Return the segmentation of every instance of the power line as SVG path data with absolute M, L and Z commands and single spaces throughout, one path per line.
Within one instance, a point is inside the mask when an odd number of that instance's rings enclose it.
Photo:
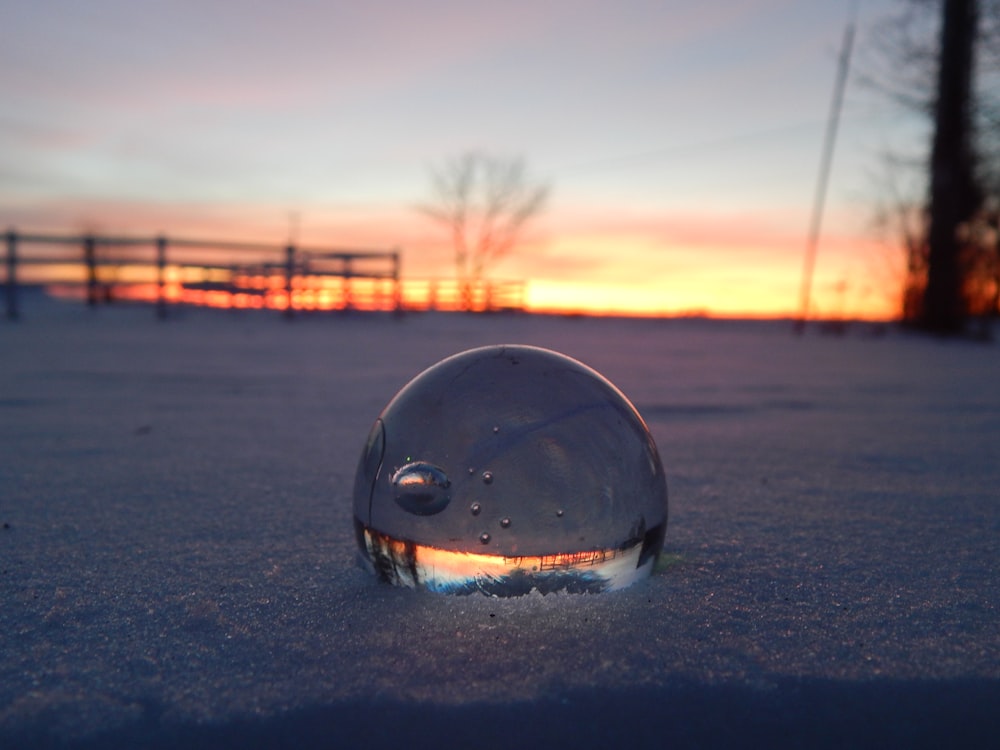
M 758 141 L 776 138 L 786 138 L 791 135 L 814 131 L 829 123 L 828 119 L 816 119 L 733 134 L 715 138 L 640 151 L 595 158 L 548 168 L 547 173 L 560 177 L 596 172 L 629 169 L 680 157 L 695 157 L 706 151 L 716 151 L 741 147 Z M 875 108 L 867 107 L 864 115 L 852 117 L 841 116 L 841 121 L 864 122 L 877 122 L 883 120 L 887 114 L 893 114 L 895 110 L 885 107 Z
M 651 162 L 683 156 L 697 155 L 697 152 L 735 147 L 757 140 L 787 135 L 797 132 L 815 129 L 822 124 L 823 120 L 813 120 L 793 124 L 746 132 L 728 136 L 649 150 L 594 159 L 549 169 L 550 174 L 562 175 L 620 169 L 645 165 Z

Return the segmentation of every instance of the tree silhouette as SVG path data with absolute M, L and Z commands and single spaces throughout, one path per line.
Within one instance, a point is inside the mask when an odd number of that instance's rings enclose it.
M 964 277 L 962 239 L 959 235 L 960 226 L 970 221 L 978 209 L 982 198 L 975 176 L 972 134 L 972 116 L 974 51 L 978 21 L 977 0 L 943 0 L 934 133 L 930 164 L 930 189 L 927 282 L 920 325 L 927 330 L 948 334 L 961 333 L 969 310 L 963 296 Z
M 933 135 L 928 156 L 920 161 L 925 186 L 923 199 L 888 196 L 894 203 L 908 262 L 903 309 L 904 320 L 925 330 L 948 335 L 965 332 L 971 316 L 996 316 L 1000 297 L 1000 247 L 996 241 L 997 201 L 1000 196 L 1000 100 L 996 88 L 1000 75 L 1000 0 L 899 0 L 899 10 L 875 31 L 883 69 L 867 81 L 886 92 L 896 101 L 930 119 Z M 888 157 L 896 169 L 909 160 L 896 154 Z
M 449 233 L 455 256 L 456 274 L 461 290 L 463 309 L 472 309 L 474 290 L 483 282 L 489 267 L 514 248 L 525 225 L 543 209 L 549 192 L 548 186 L 530 181 L 523 159 L 494 157 L 480 151 L 469 151 L 444 162 L 431 170 L 432 197 L 429 203 L 418 206 L 418 210 L 445 228 Z

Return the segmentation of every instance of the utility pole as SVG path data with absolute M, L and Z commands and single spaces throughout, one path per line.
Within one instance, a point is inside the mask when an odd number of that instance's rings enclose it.
M 17 233 L 11 228 L 6 234 L 6 242 L 7 252 L 6 256 L 7 276 L 5 284 L 6 295 L 6 319 L 13 321 L 19 318 L 17 295 Z
M 838 71 L 826 129 L 821 161 L 807 243 L 800 292 L 800 311 L 794 329 L 797 334 L 803 334 L 810 312 L 812 282 L 826 196 L 841 108 L 848 75 L 855 31 L 855 23 L 853 17 L 845 30 L 839 60 Z

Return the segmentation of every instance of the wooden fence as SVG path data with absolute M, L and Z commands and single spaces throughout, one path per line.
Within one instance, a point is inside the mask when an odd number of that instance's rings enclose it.
M 153 302 L 157 316 L 165 317 L 169 304 L 228 298 L 230 306 L 273 307 L 290 316 L 304 305 L 302 299 L 317 299 L 319 290 L 339 289 L 338 301 L 345 310 L 355 305 L 352 285 L 358 280 L 377 285 L 381 305 L 397 310 L 401 307 L 399 288 L 401 255 L 399 251 L 341 250 L 312 249 L 259 243 L 153 237 L 127 237 L 84 235 L 21 234 L 12 229 L 6 233 L 5 278 L 4 282 L 6 318 L 19 318 L 18 286 L 24 283 L 41 283 L 61 290 L 82 289 L 85 302 L 91 306 L 117 298 L 136 299 Z
M 448 311 L 494 312 L 524 310 L 525 282 L 515 281 L 401 278 L 401 254 L 399 250 L 316 249 L 260 243 L 174 238 L 19 233 L 11 228 L 6 234 L 5 275 L 3 286 L 7 319 L 15 320 L 20 316 L 19 287 L 38 284 L 61 296 L 81 297 L 89 307 L 122 299 L 152 303 L 157 317 L 165 318 L 171 305 L 197 305 L 223 307 L 275 309 L 290 317 L 297 311 L 327 310 Z

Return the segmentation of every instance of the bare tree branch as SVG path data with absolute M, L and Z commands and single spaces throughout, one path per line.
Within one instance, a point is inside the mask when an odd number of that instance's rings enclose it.
M 448 229 L 454 250 L 457 276 L 466 291 L 483 280 L 490 266 L 513 250 L 525 225 L 543 210 L 549 191 L 546 185 L 533 183 L 529 178 L 523 160 L 516 158 L 507 159 L 494 157 L 482 152 L 470 151 L 453 158 L 431 170 L 431 201 L 418 206 L 419 212 Z
M 912 202 L 889 190 L 888 200 L 901 247 L 908 261 L 903 308 L 904 318 L 930 329 L 948 333 L 961 331 L 970 315 L 997 314 L 1000 295 L 1000 248 L 987 230 L 996 219 L 993 209 L 1000 192 L 1000 0 L 898 0 L 897 10 L 874 28 L 863 81 L 896 102 L 933 122 L 933 144 L 920 167 L 888 162 L 889 169 L 923 175 L 923 196 Z M 954 30 L 960 18 L 971 28 L 957 44 Z

